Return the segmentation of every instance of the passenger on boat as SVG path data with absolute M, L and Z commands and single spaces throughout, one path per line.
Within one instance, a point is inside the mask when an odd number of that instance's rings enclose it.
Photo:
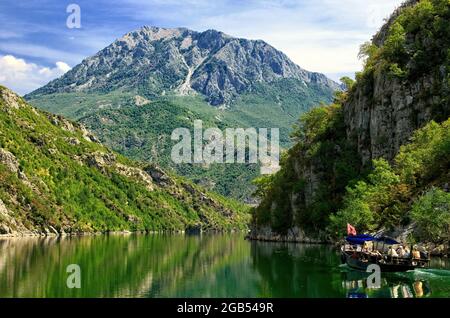
M 388 252 L 388 256 L 394 257 L 398 257 L 398 254 L 397 253 L 391 245 Z
M 373 248 L 373 243 L 371 242 L 365 242 L 363 248 L 363 252 L 369 253 L 372 252 Z
M 409 248 L 406 246 L 405 245 L 404 252 L 404 256 L 402 257 L 407 258 L 411 257 L 411 254 Z
M 397 249 L 396 251 L 398 255 L 398 257 L 402 258 L 405 257 L 405 251 L 403 246 L 401 244 Z
M 423 259 L 427 259 L 428 257 L 428 253 L 425 247 L 421 246 L 419 246 L 418 250 L 420 254 L 422 260 Z
M 421 257 L 420 253 L 416 247 L 415 247 L 412 252 L 413 259 L 421 259 Z

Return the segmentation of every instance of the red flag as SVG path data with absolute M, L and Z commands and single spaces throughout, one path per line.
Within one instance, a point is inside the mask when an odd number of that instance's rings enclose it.
M 348 236 L 356 236 L 357 234 L 355 227 L 351 226 L 353 225 L 347 224 L 347 232 Z

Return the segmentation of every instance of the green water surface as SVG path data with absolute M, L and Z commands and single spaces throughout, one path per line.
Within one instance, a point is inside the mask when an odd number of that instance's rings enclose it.
M 431 269 L 402 273 L 382 274 L 381 288 L 369 289 L 366 282 L 367 274 L 355 272 L 340 264 L 339 254 L 334 247 L 299 244 L 252 242 L 244 240 L 243 234 L 224 234 L 195 236 L 175 235 L 112 235 L 91 237 L 61 238 L 21 238 L 0 240 L 0 297 L 228 297 L 348 297 L 352 295 L 372 297 L 450 297 L 450 262 L 446 259 L 433 259 Z M 65 272 L 70 264 L 79 264 L 81 288 L 70 289 L 66 286 L 70 273 Z

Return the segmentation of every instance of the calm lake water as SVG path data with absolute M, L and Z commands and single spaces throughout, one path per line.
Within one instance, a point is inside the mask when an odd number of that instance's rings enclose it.
M 446 259 L 433 259 L 432 269 L 382 275 L 382 287 L 378 289 L 366 289 L 365 274 L 352 271 L 340 263 L 340 257 L 336 250 L 328 246 L 250 242 L 245 240 L 241 234 L 192 236 L 176 235 L 118 235 L 70 238 L 28 238 L 0 240 L 0 297 L 347 297 L 350 293 L 364 294 L 370 297 L 450 297 L 450 262 Z M 81 269 L 81 289 L 68 289 L 66 283 L 69 274 L 65 271 L 69 264 L 78 264 Z

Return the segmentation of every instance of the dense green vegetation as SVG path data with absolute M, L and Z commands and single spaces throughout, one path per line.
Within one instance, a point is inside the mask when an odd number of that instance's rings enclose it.
M 76 93 L 58 93 L 47 95 L 40 95 L 38 99 L 34 99 L 28 100 L 31 104 L 54 114 L 62 115 L 73 120 L 77 120 L 90 115 L 98 111 L 105 109 L 117 109 L 135 104 L 134 95 L 118 90 L 112 92 L 100 94 L 93 94 L 80 92 Z
M 448 227 L 450 223 L 450 195 L 439 189 L 433 188 L 433 184 L 440 184 L 450 178 L 449 170 L 450 166 L 450 119 L 440 125 L 434 122 L 419 130 L 413 136 L 410 144 L 403 146 L 392 165 L 382 159 L 374 161 L 374 168 L 367 178 L 348 188 L 344 200 L 343 208 L 335 215 L 330 216 L 330 229 L 337 234 L 342 234 L 342 230 L 349 221 L 363 231 L 378 229 L 380 226 L 389 227 L 407 224 L 414 220 L 419 225 L 418 237 L 429 240 L 433 238 L 438 241 L 448 238 Z
M 183 230 L 186 226 L 200 224 L 205 228 L 218 229 L 245 228 L 247 220 L 246 207 L 217 195 L 209 194 L 190 182 L 170 175 L 166 175 L 167 185 L 161 186 L 155 181 L 145 180 L 145 171 L 152 171 L 153 166 L 137 164 L 124 157 L 115 154 L 100 144 L 86 140 L 86 134 L 77 125 L 62 118 L 46 113 L 38 112 L 21 99 L 5 88 L 1 87 L 0 112 L 0 149 L 11 158 L 0 161 L 0 199 L 12 213 L 13 218 L 18 224 L 11 224 L 7 217 L 0 214 L 1 221 L 13 230 L 35 230 L 42 231 L 51 226 L 58 231 L 75 232 L 88 232 L 122 230 Z M 16 108 L 11 104 L 18 104 Z
M 194 120 L 202 120 L 204 128 L 217 127 L 223 130 L 227 128 L 280 128 L 280 146 L 285 147 L 292 145 L 289 136 L 291 127 L 300 113 L 307 111 L 315 104 L 330 102 L 331 91 L 327 92 L 321 86 L 314 84 L 304 85 L 293 79 L 284 79 L 270 85 L 266 84 L 255 84 L 252 90 L 239 96 L 228 109 L 213 107 L 205 102 L 203 96 L 178 96 L 170 95 L 161 97 L 147 96 L 145 91 L 138 92 L 148 100 L 144 105 L 137 105 L 135 94 L 118 90 L 104 94 L 100 93 L 72 93 L 43 95 L 31 100 L 32 104 L 56 114 L 60 114 L 81 122 L 96 134 L 103 143 L 122 154 L 134 159 L 156 163 L 220 194 L 243 200 L 248 200 L 255 188 L 250 182 L 259 175 L 259 166 L 255 164 L 215 164 L 208 167 L 201 165 L 175 165 L 170 158 L 171 149 L 175 143 L 170 138 L 173 129 L 181 127 L 193 128 Z
M 446 79 L 441 82 L 436 82 L 432 93 L 441 99 L 434 110 L 435 119 L 446 120 L 450 115 L 448 107 L 450 101 L 449 97 L 450 89 L 450 6 L 448 0 L 422 0 L 416 4 L 403 8 L 400 14 L 395 19 L 387 31 L 387 36 L 381 47 L 368 41 L 361 48 L 360 56 L 365 59 L 365 67 L 363 72 L 357 74 L 357 78 L 362 81 L 370 81 L 375 73 L 384 73 L 397 78 L 408 81 L 413 81 L 426 74 L 446 74 Z
M 193 107 L 188 107 L 179 100 L 159 100 L 143 106 L 101 111 L 89 116 L 80 119 L 80 121 L 95 132 L 103 142 L 122 154 L 138 160 L 156 163 L 167 169 L 171 169 L 177 174 L 187 177 L 195 183 L 202 185 L 223 195 L 241 199 L 248 198 L 252 191 L 248 182 L 259 174 L 258 164 L 233 164 L 229 165 L 215 164 L 208 166 L 192 164 L 176 164 L 171 159 L 172 148 L 177 142 L 170 139 L 173 130 L 180 127 L 185 127 L 191 130 L 193 137 L 193 128 L 194 120 L 202 120 L 204 129 L 211 127 L 217 127 L 224 130 L 230 124 L 232 120 L 224 122 L 221 118 L 223 111 L 217 110 L 195 98 L 192 97 L 190 105 L 197 105 Z
M 450 194 L 436 188 L 432 188 L 429 192 L 419 198 L 413 205 L 411 213 L 411 217 L 417 224 L 418 229 L 417 234 L 417 239 L 428 241 L 438 241 L 445 242 L 450 240 Z

